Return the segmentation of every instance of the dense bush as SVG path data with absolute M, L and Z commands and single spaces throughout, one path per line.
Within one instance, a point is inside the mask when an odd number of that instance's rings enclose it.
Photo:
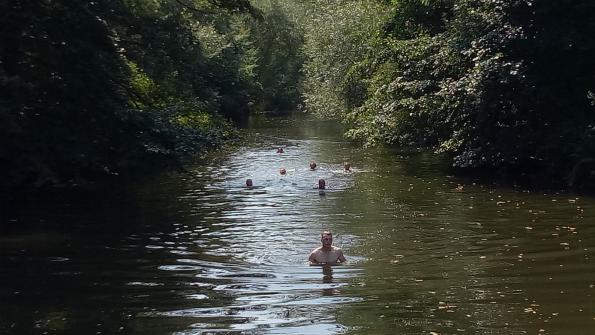
M 306 83 L 317 82 L 306 89 L 310 109 L 324 115 L 331 115 L 344 121 L 348 127 L 347 135 L 366 144 L 382 143 L 429 148 L 450 154 L 454 167 L 496 170 L 504 173 L 529 174 L 577 186 L 593 183 L 595 151 L 594 137 L 595 115 L 593 96 L 595 89 L 595 44 L 589 35 L 595 24 L 595 4 L 590 1 L 468 0 L 395 0 L 378 2 L 388 15 L 380 25 L 372 23 L 384 16 L 378 12 L 344 18 L 341 14 L 343 6 L 320 7 L 337 22 L 327 26 L 323 43 L 305 42 L 310 47 Z M 357 53 L 328 53 L 329 47 L 361 32 L 361 23 L 373 30 L 358 45 L 366 49 L 350 48 Z M 363 6 L 359 1 L 342 1 L 352 6 Z M 319 74 L 333 73 L 332 81 Z
M 140 170 L 145 166 L 178 165 L 181 158 L 217 144 L 235 134 L 230 120 L 243 118 L 252 108 L 291 108 L 299 102 L 298 86 L 300 41 L 291 28 L 279 31 L 288 21 L 274 8 L 255 9 L 248 0 L 219 0 L 197 1 L 160 0 L 154 1 L 126 0 L 87 2 L 58 0 L 50 1 L 33 1 L 15 0 L 0 3 L 0 181 L 3 192 L 49 185 L 73 185 Z

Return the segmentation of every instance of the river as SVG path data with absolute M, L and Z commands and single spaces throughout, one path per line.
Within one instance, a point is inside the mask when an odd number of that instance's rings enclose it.
M 364 149 L 342 140 L 340 128 L 332 123 L 302 116 L 267 118 L 253 117 L 241 134 L 240 145 L 200 158 L 183 173 L 166 173 L 143 182 L 117 185 L 109 196 L 58 197 L 46 203 L 24 206 L 10 219 L 21 227 L 2 232 L 0 245 L 0 334 L 496 334 L 593 334 L 595 322 L 595 199 L 566 193 L 537 192 L 517 187 L 503 187 L 445 174 L 442 161 L 433 155 L 401 152 L 386 148 Z M 318 245 L 321 230 L 332 230 L 335 244 L 343 249 L 348 261 L 345 265 L 324 268 L 307 264 L 308 253 Z M 327 190 L 322 194 L 315 188 L 320 177 L 326 180 Z M 246 178 L 252 178 L 255 188 L 243 188 Z M 344 161 L 352 164 L 353 172 L 342 171 Z M 315 172 L 308 168 L 310 159 L 318 163 Z M 278 173 L 281 166 L 287 170 L 285 177 Z

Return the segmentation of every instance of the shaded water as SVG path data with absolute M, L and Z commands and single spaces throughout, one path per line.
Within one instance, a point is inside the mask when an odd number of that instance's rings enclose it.
M 187 173 L 161 176 L 136 188 L 117 188 L 109 199 L 60 199 L 29 208 L 14 220 L 27 222 L 27 229 L 2 233 L 0 247 L 0 333 L 17 334 L 411 334 L 431 333 L 446 334 L 476 333 L 495 334 L 592 334 L 595 327 L 595 199 L 565 194 L 547 194 L 488 186 L 442 174 L 439 160 L 429 155 L 409 155 L 385 149 L 361 149 L 341 140 L 340 130 L 331 124 L 302 117 L 253 120 L 244 134 L 244 144 L 232 151 L 222 151 L 189 168 Z M 307 266 L 306 259 L 323 229 L 331 229 L 350 262 L 330 268 Z M 318 178 L 325 178 L 328 188 L 322 196 L 315 188 Z M 343 161 L 351 161 L 355 172 L 342 172 Z M 252 178 L 256 187 L 250 190 L 243 187 L 246 178 Z M 318 163 L 317 171 L 309 171 L 308 162 L 313 159 Z M 285 147 L 285 154 L 276 154 L 276 147 Z M 288 170 L 287 176 L 279 176 L 281 166 Z

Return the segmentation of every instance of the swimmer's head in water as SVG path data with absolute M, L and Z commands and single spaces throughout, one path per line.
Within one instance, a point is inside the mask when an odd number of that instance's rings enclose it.
M 282 148 L 278 148 L 277 151 L 277 153 L 284 153 L 284 149 Z
M 325 180 L 323 179 L 319 179 L 318 184 L 318 188 L 321 189 L 325 189 L 326 185 Z
M 331 246 L 332 244 L 333 239 L 332 234 L 330 231 L 323 231 L 321 234 L 321 242 L 323 246 Z
M 346 171 L 351 171 L 351 164 L 349 162 L 345 162 L 344 165 L 345 172 Z
M 253 182 L 252 179 L 247 179 L 246 181 L 246 185 L 247 187 L 251 187 L 253 186 Z
M 317 166 L 316 162 L 313 160 L 311 160 L 309 164 L 311 170 L 315 170 Z
M 287 171 L 286 170 L 285 168 L 281 168 L 279 171 L 279 172 L 281 175 L 285 175 Z

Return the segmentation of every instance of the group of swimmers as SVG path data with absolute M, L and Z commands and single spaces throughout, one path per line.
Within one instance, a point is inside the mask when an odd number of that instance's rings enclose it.
M 322 190 L 326 189 L 326 181 L 322 178 L 318 180 L 318 190 Z M 345 162 L 344 165 L 344 171 L 347 172 L 352 172 L 351 165 L 349 162 Z M 317 166 L 316 162 L 312 159 L 309 164 L 310 168 L 312 171 L 316 170 Z M 254 186 L 252 179 L 247 179 L 245 183 L 246 187 L 250 188 Z M 285 175 L 287 174 L 287 170 L 285 168 L 281 167 L 279 171 L 280 175 Z M 278 148 L 276 153 L 284 153 L 284 149 L 282 148 Z
M 333 241 L 332 232 L 326 230 L 321 233 L 320 238 L 321 246 L 312 250 L 308 259 L 311 265 L 335 265 L 345 263 L 346 259 L 341 248 L 332 245 Z M 318 188 L 322 193 L 326 186 L 326 181 L 323 179 L 318 179 Z M 351 164 L 348 162 L 344 162 L 344 172 L 352 172 Z M 311 171 L 316 170 L 317 166 L 316 161 L 312 160 L 308 163 Z M 254 186 L 252 179 L 246 179 L 246 187 L 251 188 Z M 279 171 L 280 175 L 286 175 L 287 173 L 286 169 L 282 167 Z M 278 148 L 277 153 L 284 153 L 284 148 Z
M 345 263 L 346 259 L 341 248 L 332 245 L 333 241 L 332 232 L 326 230 L 321 233 L 320 240 L 321 246 L 312 250 L 308 259 L 311 265 L 335 265 Z M 318 179 L 318 188 L 322 193 L 326 186 L 326 181 L 323 179 Z M 344 162 L 344 172 L 352 172 L 351 164 L 348 162 Z M 317 166 L 316 161 L 312 160 L 308 163 L 311 171 L 316 170 Z M 252 179 L 246 179 L 246 187 L 251 188 L 254 186 Z M 282 167 L 279 171 L 280 175 L 287 175 L 287 170 Z M 284 148 L 278 148 L 277 153 L 284 153 Z

